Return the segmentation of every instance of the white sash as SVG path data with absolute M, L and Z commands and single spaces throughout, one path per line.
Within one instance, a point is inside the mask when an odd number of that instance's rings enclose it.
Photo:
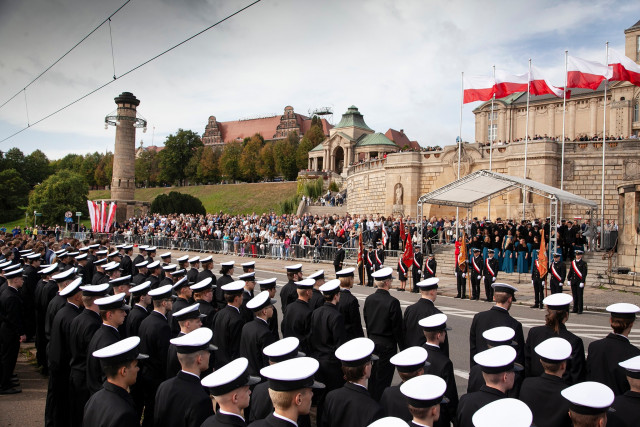
M 414 254 L 413 261 L 415 266 L 419 269 L 421 268 L 419 267 L 421 267 L 419 262 L 416 260 L 416 256 Z
M 488 270 L 491 275 L 491 276 L 495 277 L 496 274 L 495 273 L 491 268 L 489 264 L 489 260 L 491 259 L 487 259 L 485 263 Z
M 426 267 L 430 274 L 435 275 L 434 271 L 429 267 L 429 263 L 428 260 L 425 264 Z
M 405 274 L 406 276 L 406 269 L 401 259 L 399 259 L 398 264 L 404 276 Z
M 373 266 L 373 264 L 370 257 L 370 252 L 367 252 L 367 263 L 371 266 Z
M 378 264 L 382 265 L 382 263 L 378 256 L 378 252 L 376 249 L 375 254 L 375 256 Z
M 583 275 L 577 267 L 575 259 L 573 262 L 572 260 L 572 267 L 574 271 L 578 276 L 581 280 L 583 277 Z
M 551 266 L 551 270 L 553 275 L 558 282 L 562 282 L 561 278 L 557 272 L 556 273 L 555 266 L 554 268 L 555 263 L 552 263 Z
M 472 261 L 473 266 L 477 273 L 480 273 L 481 271 L 478 267 L 475 260 L 475 256 L 474 258 L 473 256 Z

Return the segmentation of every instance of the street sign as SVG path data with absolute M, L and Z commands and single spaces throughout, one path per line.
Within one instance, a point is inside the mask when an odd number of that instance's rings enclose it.
M 73 215 L 71 211 L 67 211 L 65 214 L 65 218 L 71 218 Z
M 66 217 L 65 220 L 66 223 L 70 223 L 74 221 L 73 220 L 71 217 Z
M 82 212 L 76 212 L 76 216 L 82 216 Z
M 42 216 L 42 213 L 35 212 L 34 215 L 37 217 Z

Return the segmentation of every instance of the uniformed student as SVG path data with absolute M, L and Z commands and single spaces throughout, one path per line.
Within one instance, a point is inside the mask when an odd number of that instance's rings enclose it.
M 442 351 L 441 347 L 445 341 L 449 331 L 451 328 L 447 326 L 447 316 L 441 313 L 437 313 L 420 320 L 419 324 L 423 329 L 426 340 L 424 347 L 428 353 L 428 366 L 424 367 L 425 374 L 429 374 L 437 376 L 445 381 L 446 385 L 445 395 L 448 401 L 441 406 L 440 411 L 440 416 L 434 427 L 437 426 L 443 426 L 448 427 L 450 423 L 455 420 L 458 406 L 458 395 L 452 362 L 446 354 Z
M 2 315 L 2 321 L 0 324 L 0 365 L 1 369 L 0 378 L 0 394 L 4 395 L 20 393 L 21 391 L 16 380 L 12 379 L 20 347 L 20 343 L 26 341 L 26 336 L 24 326 L 24 317 L 22 301 L 19 295 L 19 291 L 23 284 L 22 267 L 9 272 L 5 272 L 5 277 L 7 281 L 7 287 L 5 291 L 0 294 L 0 312 Z
M 570 305 L 573 299 L 569 294 L 559 293 L 547 296 L 542 302 L 547 308 L 547 313 L 545 317 L 545 325 L 533 327 L 529 331 L 525 345 L 525 377 L 539 376 L 544 373 L 544 369 L 534 351 L 535 347 L 550 337 L 561 337 L 568 341 L 572 348 L 571 356 L 566 361 L 566 368 L 563 375 L 563 379 L 568 386 L 581 382 L 585 379 L 586 370 L 584 346 L 582 339 L 567 329 L 565 325 L 569 317 Z
M 213 287 L 214 289 L 213 278 L 209 277 L 190 286 L 193 293 L 193 298 L 195 302 L 199 304 L 199 311 L 206 317 L 202 318 L 202 325 L 211 329 L 213 328 L 213 321 L 215 313 L 215 308 L 213 304 Z
M 212 256 L 208 256 L 201 259 L 200 262 L 202 269 L 203 270 L 198 273 L 197 282 L 199 282 L 207 278 L 212 278 L 212 284 L 217 287 L 218 285 L 216 279 L 216 277 L 212 271 L 213 265 L 213 261 Z
M 146 245 L 140 245 L 139 247 L 138 245 L 139 252 L 137 256 L 132 260 L 133 268 L 133 274 L 132 272 L 133 277 L 134 277 L 139 274 L 139 269 L 138 265 L 146 260 L 146 250 L 148 246 Z M 147 264 L 149 263 L 147 260 Z
M 104 387 L 90 398 L 85 408 L 83 422 L 83 426 L 114 427 L 139 427 L 139 419 L 128 391 L 130 387 L 136 383 L 139 370 L 138 361 L 148 357 L 139 352 L 140 338 L 133 336 L 92 352 L 92 357 L 99 359 L 105 378 Z
M 178 322 L 180 329 L 177 337 L 181 337 L 201 327 L 202 327 L 202 320 L 205 316 L 200 313 L 199 308 L 199 304 L 196 303 L 178 311 L 173 314 L 173 318 Z M 178 356 L 178 349 L 174 344 L 170 344 L 168 349 L 167 362 L 167 369 L 166 378 L 173 378 L 180 370 L 180 364 Z
M 159 286 L 172 285 L 177 281 L 176 278 L 177 277 L 172 274 L 178 270 L 176 264 L 167 264 L 165 265 L 161 264 L 160 282 Z M 179 272 L 182 273 L 182 271 Z
M 243 300 L 240 309 L 243 319 L 246 323 L 251 321 L 254 319 L 254 315 L 251 309 L 247 309 L 246 305 L 254 296 L 254 291 L 256 282 L 255 279 L 255 272 L 249 272 L 238 276 L 238 280 L 242 281 L 245 283 L 242 296 Z
M 352 295 L 350 290 L 353 286 L 354 282 L 354 276 L 355 268 L 350 267 L 341 270 L 336 273 L 337 278 L 340 282 L 340 289 L 341 295 L 337 306 L 344 319 L 346 332 L 346 339 L 349 340 L 355 338 L 364 336 L 364 332 L 362 327 L 360 309 L 358 299 Z
M 324 304 L 324 298 L 322 294 L 319 289 L 325 282 L 324 270 L 319 270 L 308 276 L 308 279 L 312 279 L 316 282 L 314 284 L 311 298 L 309 302 L 309 305 L 312 311 L 320 307 Z
M 566 268 L 564 262 L 561 261 L 561 254 L 557 252 L 553 254 L 553 260 L 549 266 L 549 278 L 550 290 L 552 294 L 562 293 L 562 286 L 565 281 L 566 277 Z
M 509 390 L 514 387 L 515 372 L 523 369 L 521 365 L 515 363 L 516 355 L 516 351 L 512 346 L 502 346 L 494 347 L 478 353 L 474 356 L 475 362 L 482 367 L 483 375 L 486 384 L 478 391 L 463 395 L 460 399 L 456 416 L 457 422 L 453 423 L 458 427 L 473 427 L 472 418 L 476 411 L 487 404 L 497 400 L 506 398 Z
M 50 342 L 51 326 L 57 312 L 66 305 L 66 299 L 58 294 L 75 279 L 75 269 L 72 268 L 53 275 L 52 278 L 58 285 L 58 293 L 52 298 L 47 307 L 45 318 L 45 336 L 48 344 Z M 5 273 L 5 277 L 7 277 L 7 273 Z
M 102 278 L 100 283 L 95 283 L 97 284 L 109 282 L 111 280 L 116 279 L 122 276 L 122 271 L 118 262 L 111 262 L 104 265 L 105 277 Z
M 248 370 L 248 361 L 244 358 L 237 358 L 202 379 L 201 384 L 208 389 L 218 405 L 219 409 L 216 414 L 206 419 L 201 427 L 225 427 L 230 426 L 245 427 L 247 423 L 244 417 L 244 409 L 249 407 L 251 394 L 250 387 L 257 384 L 261 381 L 260 377 L 254 377 L 249 375 Z
M 260 371 L 261 375 L 268 380 L 269 395 L 275 411 L 264 419 L 255 421 L 249 425 L 255 427 L 269 427 L 286 426 L 290 427 L 299 426 L 300 417 L 308 416 L 310 412 L 313 394 L 313 389 L 323 389 L 324 385 L 314 380 L 314 375 L 319 367 L 318 361 L 308 357 L 299 357 L 265 367 Z
M 431 426 L 438 425 L 437 422 L 442 416 L 443 411 L 441 405 L 449 401 L 445 395 L 446 389 L 446 384 L 444 380 L 434 375 L 426 374 L 409 379 L 400 386 L 400 391 L 406 399 L 405 403 L 411 416 L 410 425 L 415 427 L 422 426 Z
M 168 252 L 160 254 L 161 265 L 163 268 L 163 272 L 161 273 L 161 277 L 163 280 L 166 276 L 165 277 L 164 267 L 166 267 L 170 265 L 172 265 L 172 256 L 171 252 Z
M 82 309 L 82 295 L 80 287 L 83 278 L 79 277 L 61 291 L 60 296 L 66 298 L 66 305 L 57 312 L 51 327 L 51 339 L 48 352 L 49 368 L 49 378 L 45 411 L 45 424 L 55 426 L 70 426 L 70 403 L 69 386 L 70 378 L 71 338 L 70 333 L 72 321 L 79 315 Z
M 239 347 L 239 355 L 246 358 L 249 362 L 249 374 L 257 376 L 262 368 L 268 364 L 268 360 L 263 353 L 263 349 L 276 341 L 271 333 L 267 323 L 273 312 L 273 306 L 277 300 L 269 298 L 269 291 L 263 291 L 247 302 L 247 309 L 253 313 L 254 319 L 246 324 L 242 327 L 241 336 Z
M 343 243 L 341 242 L 337 242 L 337 248 L 333 261 L 334 269 L 336 273 L 341 270 L 343 269 L 343 265 L 345 257 L 345 251 L 343 248 Z
M 172 311 L 172 285 L 167 285 L 149 291 L 153 304 L 153 311 L 142 321 L 138 332 L 141 339 L 141 350 L 150 356 L 149 360 L 145 360 L 141 368 L 140 385 L 144 391 L 144 417 L 142 426 L 154 426 L 154 415 L 155 395 L 158 387 L 166 378 L 166 371 L 168 351 L 171 337 L 171 329 L 167 317 L 168 312 Z
M 276 295 L 276 278 L 269 278 L 257 282 L 260 288 L 260 291 L 269 291 L 269 297 L 273 299 Z M 273 316 L 269 319 L 268 324 L 271 331 L 276 340 L 280 340 L 278 317 L 278 312 L 276 307 L 274 305 L 273 310 Z
M 189 268 L 189 257 L 188 255 L 184 255 L 176 259 L 178 265 L 178 269 L 186 270 L 184 271 L 187 272 Z
M 230 283 L 234 281 L 233 277 L 235 261 L 228 261 L 220 264 L 221 267 L 220 272 L 221 276 L 216 280 L 216 287 L 214 293 L 217 307 L 218 311 L 224 309 L 227 305 L 227 301 L 226 301 L 222 287 L 223 286 Z M 215 330 L 214 335 L 215 337 Z M 203 265 L 204 268 L 204 262 Z
M 154 246 L 150 246 L 146 248 L 146 253 L 147 257 L 146 259 L 148 262 L 150 264 L 154 262 L 154 259 L 156 255 L 157 248 Z
M 422 277 L 423 263 L 424 260 L 420 245 L 414 245 L 414 251 L 411 268 L 413 283 L 413 288 L 411 292 L 418 293 L 419 291 L 416 285 L 420 282 Z M 435 277 L 435 270 L 434 275 Z
M 614 400 L 614 392 L 607 385 L 597 382 L 589 381 L 585 381 L 562 390 L 561 394 L 569 403 L 569 414 L 574 426 L 587 427 L 604 427 L 607 423 L 607 413 Z
M 126 275 L 110 280 L 109 283 L 112 289 L 113 295 L 124 294 L 125 296 L 124 300 L 127 305 L 129 305 L 130 298 L 130 291 L 132 284 L 130 275 Z M 125 320 L 123 324 L 118 328 L 122 338 L 127 337 L 126 329 L 127 319 L 130 313 L 127 309 Z
M 608 420 L 607 425 L 615 427 L 627 427 L 640 425 L 640 356 L 636 356 L 632 358 L 618 363 L 626 372 L 627 379 L 630 385 L 630 390 L 620 395 L 616 396 L 612 408 L 616 411 L 608 415 Z
M 427 256 L 427 260 L 424 265 L 424 279 L 428 279 L 431 278 L 436 277 L 437 271 L 437 262 L 433 253 L 431 251 Z M 418 282 L 420 281 L 419 279 Z
M 176 297 L 172 307 L 172 314 L 179 311 L 190 305 L 190 302 L 193 292 L 189 285 L 187 278 L 184 275 L 184 271 L 183 269 L 179 275 L 175 275 L 176 271 L 172 276 L 176 281 L 173 287 Z M 176 337 L 180 331 L 180 327 L 177 320 L 173 319 L 173 315 L 168 316 L 171 329 L 172 337 Z
M 48 373 L 46 348 L 48 341 L 45 331 L 46 315 L 48 304 L 57 294 L 58 288 L 57 283 L 50 278 L 57 270 L 57 265 L 53 264 L 42 268 L 38 273 L 41 277 L 36 287 L 35 293 L 36 327 L 36 337 L 35 341 L 36 351 L 36 359 L 37 363 L 41 368 L 42 375 L 47 375 Z
M 588 270 L 587 263 L 582 258 L 583 254 L 583 250 L 575 250 L 576 259 L 571 262 L 569 272 L 567 276 L 567 280 L 571 286 L 571 290 L 574 300 L 572 313 L 582 314 L 583 310 L 583 301 L 584 287 L 586 282 Z
M 457 294 L 454 298 L 466 299 L 467 282 L 467 276 L 468 264 L 465 262 L 461 264 L 458 260 L 456 260 L 454 273 L 456 277 Z
M 196 256 L 187 260 L 190 266 L 190 268 L 188 271 L 187 276 L 189 283 L 193 284 L 199 281 L 198 279 L 200 262 L 200 256 Z
M 442 312 L 434 305 L 437 297 L 439 278 L 433 277 L 418 282 L 416 286 L 420 291 L 421 297 L 417 302 L 406 308 L 403 318 L 403 330 L 404 344 L 405 348 L 416 346 L 422 346 L 425 342 L 425 337 L 423 332 L 423 328 L 418 324 L 420 320 L 427 317 Z M 444 343 L 440 349 L 449 357 L 449 351 L 448 338 L 446 338 Z
M 77 275 L 83 277 L 83 284 L 88 285 L 92 282 L 88 279 L 89 275 L 88 275 L 86 266 L 88 262 L 86 253 L 79 255 L 75 257 L 75 267 L 77 270 Z
M 568 415 L 568 403 L 562 397 L 560 392 L 569 386 L 563 379 L 563 374 L 567 367 L 567 362 L 570 358 L 572 350 L 571 345 L 567 340 L 559 337 L 552 337 L 537 345 L 534 350 L 545 371 L 539 376 L 526 378 L 520 388 L 519 399 L 528 405 L 532 412 L 534 425 L 539 426 L 561 427 L 570 425 L 571 421 Z
M 297 298 L 297 288 L 295 284 L 296 281 L 302 280 L 302 264 L 293 264 L 285 267 L 287 276 L 287 283 L 283 287 L 280 292 L 280 298 L 283 315 L 283 317 L 286 313 L 286 308 L 288 304 L 294 302 Z
M 493 301 L 493 289 L 491 285 L 496 281 L 498 275 L 499 269 L 499 264 L 498 260 L 494 256 L 494 249 L 488 249 L 488 256 L 486 260 L 484 260 L 483 274 L 485 293 L 486 298 L 485 301 L 489 302 Z
M 243 263 L 242 262 L 241 266 L 243 270 L 243 273 L 248 273 L 255 272 L 255 261 L 251 261 Z
M 371 274 L 376 281 L 377 290 L 365 299 L 363 314 L 368 335 L 376 345 L 375 351 L 380 360 L 372 367 L 372 375 L 369 384 L 369 391 L 374 400 L 379 401 L 384 389 L 390 385 L 393 377 L 394 368 L 389 359 L 397 352 L 398 347 L 404 348 L 404 338 L 402 334 L 402 314 L 399 300 L 389 294 L 389 290 L 392 280 L 392 268 L 386 267 Z
M 471 270 L 470 268 L 471 276 L 471 292 L 470 299 L 475 300 L 479 300 L 480 290 L 480 285 L 483 273 L 484 267 L 484 262 L 483 257 L 479 248 L 473 248 L 473 255 L 470 261 Z
M 364 254 L 364 262 L 367 275 L 367 286 L 372 287 L 374 282 L 373 278 L 371 274 L 375 271 L 375 264 L 376 266 L 375 258 L 375 252 L 373 249 L 373 245 L 369 244 L 367 249 Z
M 382 407 L 372 398 L 367 389 L 367 383 L 372 374 L 372 363 L 379 358 L 374 354 L 375 343 L 369 338 L 360 337 L 348 341 L 336 350 L 336 356 L 341 362 L 343 375 L 346 381 L 343 387 L 329 392 L 325 399 L 321 426 L 325 427 L 354 426 L 366 426 L 384 415 Z
M 123 339 L 117 329 L 124 321 L 128 307 L 124 304 L 124 294 L 119 294 L 96 299 L 95 303 L 99 308 L 102 321 L 100 328 L 95 332 L 87 348 L 87 357 L 86 370 L 87 386 L 90 394 L 92 395 L 101 389 L 104 379 L 99 360 L 91 355 L 93 352 Z
M 129 289 L 132 307 L 126 318 L 126 336 L 138 336 L 139 327 L 142 322 L 149 314 L 148 308 L 152 302 L 149 292 L 151 290 L 150 285 L 151 281 L 146 281 Z
M 91 285 L 95 285 L 104 283 L 108 282 L 108 279 L 105 280 L 104 266 L 108 263 L 106 258 L 101 258 L 94 260 L 93 265 L 95 270 L 92 276 Z
M 210 343 L 213 333 L 209 328 L 198 328 L 193 331 L 171 340 L 171 344 L 176 349 L 180 367 L 180 371 L 159 385 L 155 400 L 155 409 L 154 418 L 156 427 L 173 427 L 177 426 L 192 427 L 200 427 L 207 418 L 214 415 L 211 399 L 200 383 L 200 375 L 209 368 L 209 362 L 210 352 L 214 350 Z
M 32 340 L 35 335 L 36 329 L 35 304 L 35 291 L 39 278 L 38 271 L 40 268 L 42 257 L 40 253 L 34 253 L 27 256 L 23 272 L 23 285 L 20 293 L 23 303 L 25 318 L 25 332 L 28 340 Z
M 122 271 L 123 269 L 124 275 L 129 275 L 133 276 L 135 272 L 133 268 L 133 263 L 131 257 L 133 253 L 133 245 L 125 245 L 121 247 L 123 252 L 122 259 L 120 262 Z
M 313 287 L 315 282 L 313 279 L 303 279 L 303 280 L 295 282 L 297 287 L 298 299 L 289 305 L 287 313 L 283 318 L 281 326 L 283 337 L 294 337 L 299 340 L 300 348 L 307 353 L 309 352 L 309 345 L 308 341 L 311 329 L 311 318 L 312 310 L 309 305 Z
M 82 303 L 85 309 L 71 322 L 70 333 L 70 368 L 69 395 L 73 397 L 70 401 L 71 427 L 82 427 L 82 422 L 84 407 L 90 396 L 86 380 L 87 350 L 93 336 L 102 323 L 99 307 L 95 304 L 95 300 L 106 296 L 109 289 L 108 283 L 94 286 L 88 285 L 80 286 L 82 293 Z
M 153 290 L 158 288 L 160 284 L 160 280 L 161 268 L 159 261 L 152 261 L 147 264 L 148 275 L 147 279 L 151 282 L 149 287 Z
M 148 276 L 148 262 L 146 261 L 142 261 L 142 262 L 135 264 L 136 272 L 137 273 L 133 276 L 132 283 L 135 285 L 139 285 L 144 282 L 148 280 L 147 278 Z
M 531 275 L 533 290 L 534 288 L 534 304 L 531 308 L 536 308 L 543 309 L 544 290 L 548 272 L 543 275 L 540 274 L 539 267 L 539 261 L 540 260 L 536 259 L 532 266 L 532 271 Z
M 214 329 L 213 344 L 219 348 L 215 358 L 215 368 L 217 369 L 226 364 L 239 357 L 239 351 L 242 328 L 245 323 L 240 313 L 239 308 L 242 302 L 242 294 L 244 287 L 244 281 L 235 281 L 221 286 L 227 305 L 216 314 L 214 321 Z
M 532 410 L 526 404 L 519 400 L 512 398 L 505 398 L 490 403 L 479 409 L 472 417 L 472 422 L 475 427 L 495 427 L 499 425 L 507 425 L 510 427 L 529 427 L 533 418 Z M 547 425 L 543 424 L 538 426 Z
M 635 321 L 636 315 L 640 310 L 637 305 L 626 303 L 617 303 L 607 307 L 607 311 L 611 313 L 610 322 L 613 332 L 608 334 L 605 338 L 592 342 L 588 348 L 588 356 L 586 361 L 587 379 L 593 381 L 597 381 L 607 385 L 613 390 L 616 395 L 622 394 L 629 390 L 629 384 L 626 378 L 626 372 L 618 363 L 640 354 L 640 349 L 632 344 L 628 338 Z
M 407 405 L 406 398 L 399 389 L 401 385 L 410 379 L 424 374 L 425 365 L 430 365 L 427 361 L 428 352 L 423 348 L 414 346 L 406 349 L 393 356 L 390 361 L 396 368 L 401 381 L 400 384 L 387 387 L 384 391 L 381 398 L 380 403 L 384 411 L 385 415 L 397 417 L 407 422 L 411 422 L 412 416 Z

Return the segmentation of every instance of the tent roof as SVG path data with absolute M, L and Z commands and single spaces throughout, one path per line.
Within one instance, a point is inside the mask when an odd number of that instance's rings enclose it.
M 447 185 L 422 196 L 418 200 L 418 204 L 432 204 L 470 208 L 477 204 L 481 203 L 489 198 L 512 190 L 525 188 L 526 190 L 548 198 L 554 198 L 566 204 L 573 204 L 594 207 L 598 207 L 597 203 L 558 188 L 531 180 L 502 174 L 485 170 L 479 170 Z

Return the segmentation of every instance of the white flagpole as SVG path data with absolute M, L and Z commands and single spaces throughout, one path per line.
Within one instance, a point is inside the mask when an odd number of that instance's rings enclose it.
M 601 195 L 601 232 L 603 232 L 604 223 L 605 219 L 604 220 L 605 180 L 605 159 L 606 137 L 606 119 L 607 97 L 607 91 L 608 81 L 606 78 L 604 81 L 605 86 L 604 89 L 603 128 L 602 158 L 602 172 Z M 605 52 L 605 66 L 608 66 L 608 42 L 606 42 Z M 604 249 L 604 240 L 602 237 L 600 240 L 600 249 Z M 591 226 L 597 227 L 596 223 Z
M 563 105 L 562 128 L 562 145 L 561 166 L 561 170 L 560 189 L 563 190 L 564 178 L 564 167 L 565 145 L 565 126 L 566 104 L 567 78 L 568 68 L 568 50 L 565 50 L 565 81 L 563 95 Z M 560 217 L 563 218 L 563 204 L 564 203 L 560 202 Z
M 524 170 L 523 176 L 525 180 L 527 177 L 527 159 L 528 141 L 529 119 L 529 112 L 530 92 L 531 70 L 531 59 L 529 59 L 529 69 L 528 76 L 527 95 L 526 116 L 525 137 Z M 526 191 L 523 187 L 523 208 L 522 219 L 524 220 L 526 216 Z
M 490 173 L 492 170 L 492 153 L 493 141 L 495 138 L 493 131 L 494 104 L 495 96 L 495 92 L 491 100 L 491 107 L 490 126 L 491 132 L 489 132 L 490 146 L 489 169 Z M 487 219 L 491 219 L 490 213 L 491 205 L 491 199 L 489 196 L 488 201 L 488 208 Z M 493 78 L 495 82 L 495 64 L 493 67 Z
M 457 179 L 460 180 L 460 167 L 461 157 L 462 139 L 461 135 L 462 127 L 462 116 L 464 101 L 464 72 L 461 72 L 461 97 L 460 118 L 459 123 L 458 146 L 458 156 L 457 175 Z M 459 207 L 456 207 L 456 240 L 459 236 Z

